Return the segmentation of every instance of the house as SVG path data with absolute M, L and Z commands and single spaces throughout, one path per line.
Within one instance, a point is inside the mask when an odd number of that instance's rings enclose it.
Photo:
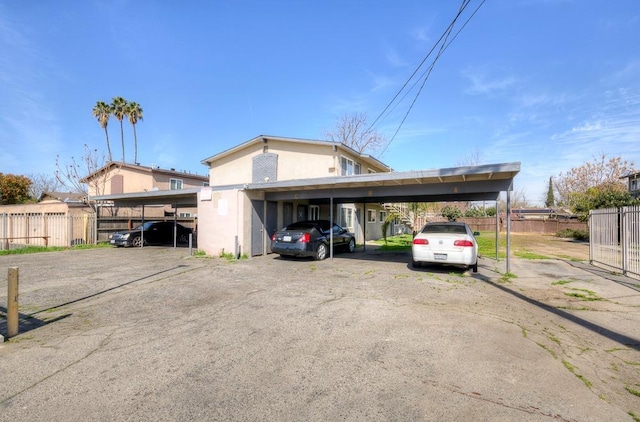
M 623 179 L 627 179 L 628 190 L 634 198 L 640 197 L 640 172 L 632 173 L 625 176 L 621 177 Z
M 291 222 L 308 219 L 329 219 L 354 232 L 358 243 L 382 237 L 382 226 L 389 212 L 383 205 L 390 203 L 497 200 L 504 191 L 509 198 L 514 178 L 520 170 L 520 163 L 508 163 L 397 172 L 374 157 L 360 153 L 341 143 L 271 136 L 259 136 L 201 161 L 209 169 L 208 186 L 178 190 L 169 189 L 126 193 L 106 193 L 90 196 L 90 200 L 98 204 L 106 202 L 115 207 L 130 207 L 163 204 L 179 204 L 198 207 L 197 248 L 211 255 L 226 253 L 254 256 L 268 254 L 270 250 L 270 237 L 275 231 Z
M 162 169 L 156 166 L 146 166 L 117 162 L 110 162 L 83 178 L 80 182 L 88 184 L 89 196 L 119 194 L 137 192 L 190 189 L 207 186 L 209 180 L 208 176 L 177 171 L 173 169 Z M 144 213 L 145 218 L 161 218 L 167 216 L 172 216 L 177 212 L 179 217 L 195 217 L 197 212 L 196 207 L 177 209 L 170 204 L 152 205 L 145 208 Z M 141 217 L 143 212 L 142 207 L 116 207 L 111 203 L 107 202 L 98 204 L 101 216 Z
M 237 146 L 202 160 L 202 164 L 209 168 L 209 184 L 216 187 L 214 196 L 212 188 L 202 190 L 198 204 L 198 216 L 205 215 L 199 222 L 199 248 L 220 251 L 225 247 L 217 241 L 230 237 L 236 237 L 236 249 L 242 249 L 241 245 L 252 244 L 251 251 L 243 251 L 249 254 L 261 254 L 265 246 L 260 239 L 251 239 L 251 220 L 268 216 L 267 231 L 268 237 L 277 229 L 296 221 L 308 219 L 331 219 L 356 234 L 356 241 L 361 242 L 365 239 L 376 239 L 382 237 L 382 226 L 388 213 L 379 203 L 361 204 L 345 202 L 330 209 L 330 204 L 325 201 L 296 198 L 284 201 L 267 201 L 265 210 L 256 210 L 257 201 L 265 200 L 263 195 L 244 192 L 247 184 L 264 184 L 327 177 L 354 176 L 364 174 L 389 173 L 391 168 L 370 155 L 360 153 L 341 143 L 270 136 L 259 136 Z M 208 229 L 219 234 L 210 237 L 205 234 Z M 251 209 L 260 215 L 250 214 Z

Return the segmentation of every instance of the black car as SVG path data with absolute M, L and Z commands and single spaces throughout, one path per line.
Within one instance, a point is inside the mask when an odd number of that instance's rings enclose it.
M 141 246 L 144 240 L 144 245 L 151 244 L 173 244 L 174 240 L 174 224 L 176 229 L 176 240 L 178 244 L 183 244 L 187 243 L 192 230 L 172 221 L 149 221 L 138 226 L 132 230 L 113 233 L 110 238 L 110 245 L 126 247 L 131 246 L 137 247 Z
M 309 220 L 293 223 L 282 229 L 274 233 L 271 240 L 271 251 L 282 256 L 310 256 L 317 260 L 323 260 L 328 256 L 331 231 L 333 231 L 333 241 L 334 249 L 341 249 L 350 252 L 354 252 L 355 248 L 355 239 L 354 234 L 336 224 L 332 224 L 327 220 Z

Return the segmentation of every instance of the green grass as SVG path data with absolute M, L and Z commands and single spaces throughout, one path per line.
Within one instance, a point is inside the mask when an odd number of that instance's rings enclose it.
M 77 250 L 92 249 L 110 247 L 109 243 L 103 242 L 96 245 L 90 244 L 78 245 L 70 247 L 65 247 L 51 246 L 47 247 L 41 246 L 30 246 L 18 249 L 0 250 L 0 256 L 7 255 L 32 254 L 32 253 L 51 252 L 69 250 Z
M 384 239 L 379 239 L 373 242 L 380 246 L 379 250 L 384 251 L 407 251 L 411 249 L 413 237 L 411 234 L 401 234 L 403 235 L 391 236 L 387 236 L 387 242 L 385 243 Z
M 565 292 L 565 295 L 583 300 L 584 301 L 599 301 L 603 299 L 594 292 L 587 289 L 581 289 L 573 288 L 571 292 Z

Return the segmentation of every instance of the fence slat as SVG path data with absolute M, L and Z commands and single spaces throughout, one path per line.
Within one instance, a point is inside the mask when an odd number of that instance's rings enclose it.
M 595 264 L 600 264 L 619 271 L 627 276 L 640 279 L 640 206 L 633 206 L 614 209 L 591 210 L 589 217 L 590 237 L 590 261 Z

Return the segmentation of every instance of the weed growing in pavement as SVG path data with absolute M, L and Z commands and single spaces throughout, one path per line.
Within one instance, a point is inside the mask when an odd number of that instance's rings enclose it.
M 193 256 L 197 258 L 203 258 L 207 257 L 207 255 L 205 251 L 201 250 L 196 250 L 193 252 Z
M 592 382 L 587 379 L 582 375 L 577 373 L 575 367 L 567 361 L 563 360 L 562 362 L 565 367 L 566 368 L 585 384 L 588 388 L 591 388 L 592 384 Z
M 239 257 L 236 259 L 236 257 L 231 253 L 225 253 L 224 250 L 220 253 L 219 257 L 225 259 L 229 262 L 233 262 L 236 261 L 238 259 L 248 259 L 248 255 L 247 254 L 243 254 Z
M 521 326 L 520 329 L 521 327 L 522 333 L 524 338 L 527 338 L 528 337 L 528 333 L 525 327 Z
M 627 386 L 624 388 L 631 394 L 640 397 L 640 390 Z M 635 387 L 640 387 L 640 384 L 636 384 Z
M 587 289 L 579 289 L 575 288 L 574 287 L 573 292 L 565 292 L 565 295 L 572 297 L 575 297 L 585 301 L 597 301 L 604 300 L 596 294 L 596 293 Z M 585 293 L 580 293 L 580 292 L 584 292 Z
M 632 411 L 631 411 L 627 413 L 633 418 L 634 422 L 640 422 L 640 416 L 639 416 Z
M 566 280 L 562 279 L 555 282 L 552 282 L 551 285 L 565 285 L 570 283 L 574 280 Z
M 510 282 L 512 278 L 517 278 L 517 275 L 513 274 L 515 273 L 508 272 L 503 274 L 500 280 L 505 283 L 508 282 Z
M 541 343 L 535 343 L 539 346 L 548 352 L 555 358 L 557 359 L 558 357 L 557 353 L 551 349 L 547 346 Z

